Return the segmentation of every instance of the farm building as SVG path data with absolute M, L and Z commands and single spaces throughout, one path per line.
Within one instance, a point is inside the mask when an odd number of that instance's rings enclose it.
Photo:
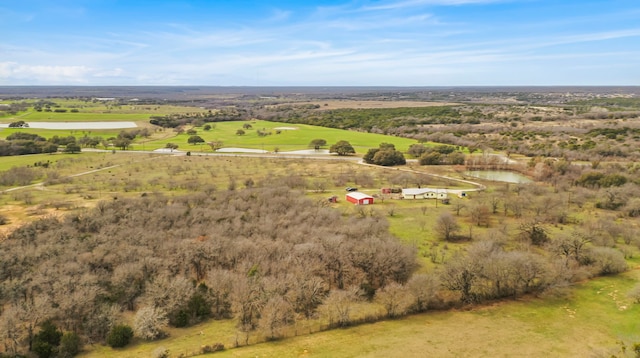
M 373 204 L 374 200 L 374 198 L 373 197 L 363 193 L 359 192 L 351 192 L 347 194 L 346 195 L 346 200 L 356 205 L 366 205 Z
M 393 187 L 395 188 L 383 188 L 381 189 L 381 193 L 384 194 L 401 193 L 402 191 L 402 189 L 401 188 L 397 188 Z
M 405 189 L 402 189 L 402 197 L 405 199 L 439 199 L 443 200 L 448 199 L 448 193 L 446 189 L 424 188 L 409 188 Z

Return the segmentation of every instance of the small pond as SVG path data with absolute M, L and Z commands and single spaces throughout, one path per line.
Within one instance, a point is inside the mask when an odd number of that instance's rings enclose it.
M 511 183 L 529 183 L 533 181 L 525 176 L 518 173 L 509 171 L 489 170 L 478 170 L 476 171 L 467 171 L 463 172 L 464 175 L 487 180 L 504 182 Z
M 125 121 L 119 121 L 103 122 L 97 121 L 95 122 L 27 122 L 29 128 L 61 130 L 80 130 L 103 129 L 113 129 L 136 128 L 137 126 L 135 122 Z M 8 123 L 0 124 L 0 128 L 8 128 L 9 124 Z

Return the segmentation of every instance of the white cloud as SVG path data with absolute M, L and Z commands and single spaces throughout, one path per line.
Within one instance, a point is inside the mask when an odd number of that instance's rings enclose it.
M 6 84 L 79 84 L 90 83 L 92 78 L 119 78 L 126 72 L 120 68 L 110 69 L 98 69 L 85 66 L 38 65 L 21 64 L 13 62 L 0 62 L 0 82 Z
M 70 82 L 84 82 L 87 74 L 92 70 L 84 66 L 62 66 L 40 65 L 23 65 L 12 62 L 4 62 L 0 64 L 0 77 L 10 80 L 13 79 L 32 79 L 41 82 L 53 82 L 57 81 Z
M 378 5 L 366 6 L 359 8 L 364 11 L 369 11 L 392 10 L 428 6 L 458 6 L 463 5 L 484 4 L 502 2 L 499 0 L 408 0 L 404 1 L 392 1 Z
M 287 20 L 291 17 L 292 13 L 292 11 L 283 10 L 279 9 L 275 9 L 267 20 L 273 22 L 278 22 Z

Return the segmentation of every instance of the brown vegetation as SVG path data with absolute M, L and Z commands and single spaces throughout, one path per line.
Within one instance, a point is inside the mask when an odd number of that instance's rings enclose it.
M 79 333 L 89 342 L 101 342 L 112 325 L 120 319 L 120 310 L 136 310 L 136 335 L 147 339 L 159 337 L 166 322 L 174 326 L 183 326 L 210 317 L 218 318 L 237 317 L 240 330 L 248 332 L 260 327 L 271 337 L 278 337 L 279 327 L 292 323 L 295 313 L 310 317 L 331 291 L 365 286 L 375 290 L 392 282 L 406 283 L 416 266 L 415 253 L 388 234 L 386 221 L 375 218 L 343 218 L 337 211 L 317 205 L 295 192 L 282 188 L 265 188 L 251 190 L 220 192 L 212 196 L 202 194 L 173 198 L 158 196 L 102 202 L 93 210 L 73 214 L 61 219 L 50 217 L 22 227 L 10 234 L 3 244 L 0 273 L 3 311 L 1 323 L 5 351 L 23 351 L 23 343 L 30 340 L 38 323 L 54 318 L 64 330 Z

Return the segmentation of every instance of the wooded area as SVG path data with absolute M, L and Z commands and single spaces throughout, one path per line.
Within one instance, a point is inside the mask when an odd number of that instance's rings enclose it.
M 290 312 L 290 319 L 278 324 L 288 323 L 295 313 L 311 317 L 326 298 L 351 288 L 369 287 L 374 290 L 393 282 L 405 284 L 416 267 L 415 252 L 389 235 L 386 222 L 375 218 L 343 218 L 335 210 L 317 205 L 296 192 L 281 188 L 266 188 L 251 190 L 220 192 L 212 196 L 203 194 L 171 199 L 159 196 L 101 202 L 97 208 L 60 219 L 51 216 L 16 230 L 3 243 L 0 273 L 3 313 L 0 327 L 5 351 L 10 353 L 23 352 L 30 347 L 38 324 L 53 318 L 66 331 L 76 332 L 90 342 L 103 342 L 113 324 L 120 320 L 120 310 L 136 310 L 139 314 L 164 315 L 173 326 L 184 326 L 205 318 L 238 318 L 241 331 L 253 331 L 268 315 L 266 310 L 275 305 Z

